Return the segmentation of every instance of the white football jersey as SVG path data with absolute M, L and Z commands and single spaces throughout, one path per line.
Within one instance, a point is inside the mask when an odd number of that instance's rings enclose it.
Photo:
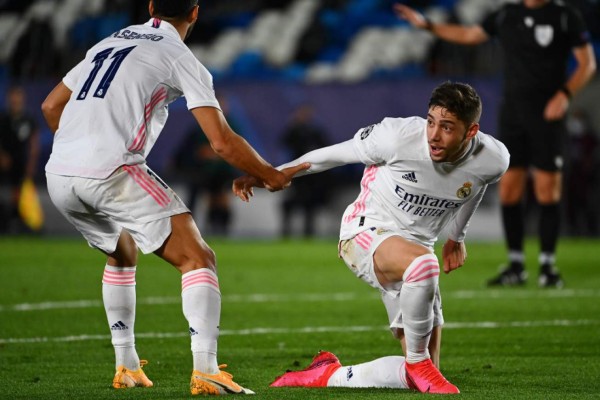
M 220 108 L 213 89 L 212 76 L 183 42 L 175 28 L 168 22 L 153 18 L 147 24 L 130 26 L 117 32 L 98 43 L 87 52 L 86 57 L 63 78 L 64 84 L 73 92 L 62 114 L 54 140 L 52 152 L 45 170 L 53 174 L 104 179 L 122 165 L 131 165 L 143 163 L 157 139 L 167 119 L 168 113 L 168 104 L 185 95 L 188 109 L 205 106 Z
M 454 240 L 463 241 L 469 221 L 479 203 L 488 184 L 496 182 L 508 168 L 509 154 L 504 145 L 492 137 L 481 132 L 477 133 L 465 155 L 453 163 L 435 163 L 430 157 L 426 131 L 426 120 L 420 117 L 405 118 L 386 118 L 380 123 L 358 130 L 353 140 L 355 151 L 366 166 L 361 183 L 361 191 L 357 199 L 347 207 L 342 220 L 340 239 L 348 239 L 367 229 L 377 228 L 393 230 L 410 239 L 432 248 L 442 230 L 449 224 L 449 236 Z

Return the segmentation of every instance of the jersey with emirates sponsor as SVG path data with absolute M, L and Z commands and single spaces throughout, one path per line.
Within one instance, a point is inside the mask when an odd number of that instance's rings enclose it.
M 405 118 L 386 118 L 381 123 L 359 130 L 353 139 L 354 147 L 361 160 L 366 166 L 361 183 L 361 191 L 357 199 L 347 207 L 342 219 L 340 239 L 348 239 L 367 229 L 376 228 L 398 232 L 403 236 L 429 247 L 433 246 L 442 230 L 448 226 L 451 239 L 460 241 L 464 239 L 468 222 L 478 205 L 488 184 L 497 182 L 508 166 L 509 155 L 504 145 L 492 137 L 479 131 L 473 139 L 466 154 L 453 163 L 435 163 L 430 157 L 426 131 L 426 120 L 419 117 Z
M 188 109 L 205 106 L 220 108 L 213 89 L 212 76 L 184 44 L 175 28 L 169 23 L 154 18 L 145 24 L 130 26 L 117 32 L 98 43 L 87 52 L 86 57 L 63 78 L 63 83 L 73 92 L 62 114 L 54 140 L 52 153 L 46 167 L 46 171 L 54 174 L 102 179 L 107 177 L 120 166 L 144 163 L 168 117 L 168 104 L 185 95 Z

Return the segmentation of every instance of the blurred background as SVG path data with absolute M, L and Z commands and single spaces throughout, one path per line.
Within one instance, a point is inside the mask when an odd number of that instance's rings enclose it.
M 484 102 L 481 130 L 495 136 L 501 80 L 502 53 L 494 41 L 475 47 L 464 47 L 437 40 L 426 31 L 416 31 L 393 15 L 392 0 L 200 0 L 200 19 L 187 42 L 192 51 L 214 76 L 216 91 L 231 126 L 273 164 L 283 163 L 309 150 L 351 138 L 357 130 L 387 117 L 424 116 L 431 89 L 447 79 L 473 84 Z M 16 218 L 11 204 L 14 194 L 9 173 L 11 146 L 1 141 L 0 234 L 70 235 L 76 233 L 51 205 L 45 187 L 44 166 L 51 151 L 52 137 L 43 120 L 39 106 L 48 93 L 97 41 L 130 24 L 144 23 L 148 20 L 147 0 L 0 0 L 0 111 L 22 108 L 28 117 L 23 129 L 22 157 L 36 190 L 28 198 L 33 207 L 28 220 Z M 296 181 L 291 190 L 274 194 L 258 191 L 250 205 L 234 199 L 230 192 L 231 180 L 238 174 L 215 157 L 181 98 L 170 106 L 171 115 L 147 163 L 170 184 L 192 210 L 202 233 L 228 237 L 336 237 L 344 208 L 357 196 L 362 165 L 349 166 Z M 598 76 L 572 100 L 567 125 L 570 144 L 565 172 L 563 234 L 573 236 L 598 236 L 600 192 L 598 188 L 600 165 L 600 80 Z M 506 0 L 415 0 L 402 2 L 419 9 L 431 20 L 476 23 Z M 502 239 L 496 188 L 491 188 L 471 225 L 470 239 Z M 597 59 L 600 55 L 600 0 L 565 0 L 581 10 L 593 39 Z M 36 191 L 39 207 L 36 212 Z

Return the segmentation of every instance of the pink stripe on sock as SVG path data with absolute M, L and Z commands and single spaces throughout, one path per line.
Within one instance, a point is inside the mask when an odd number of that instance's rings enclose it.
M 439 274 L 440 276 L 439 269 L 437 271 L 428 275 L 426 275 L 422 277 L 417 277 L 414 279 L 409 282 L 419 282 L 428 279 L 432 277 L 439 276 Z
M 182 278 L 182 291 L 191 287 L 197 286 L 208 285 L 213 287 L 218 290 L 219 290 L 218 278 L 216 276 L 213 271 L 209 270 L 203 267 L 202 269 L 189 272 L 185 274 Z
M 406 282 L 410 282 L 415 280 L 418 276 L 427 271 L 435 269 L 439 272 L 439 265 L 436 258 L 432 257 L 431 258 L 427 258 L 423 260 L 418 264 L 412 270 L 409 274 L 404 280 Z
M 136 281 L 135 280 L 135 271 L 116 271 L 104 270 L 102 282 L 105 284 L 118 285 L 135 285 Z

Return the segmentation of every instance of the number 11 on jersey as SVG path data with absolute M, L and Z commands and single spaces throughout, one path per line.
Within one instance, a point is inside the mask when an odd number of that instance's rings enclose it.
M 124 59 L 136 46 L 132 46 L 117 51 L 111 56 L 112 61 L 108 69 L 103 76 L 95 91 L 93 96 L 99 98 L 104 98 L 109 88 L 112 81 Z M 92 61 L 94 63 L 94 67 L 90 73 L 77 97 L 77 100 L 84 100 L 86 97 L 96 77 L 104 62 L 115 48 L 109 48 L 96 54 Z

